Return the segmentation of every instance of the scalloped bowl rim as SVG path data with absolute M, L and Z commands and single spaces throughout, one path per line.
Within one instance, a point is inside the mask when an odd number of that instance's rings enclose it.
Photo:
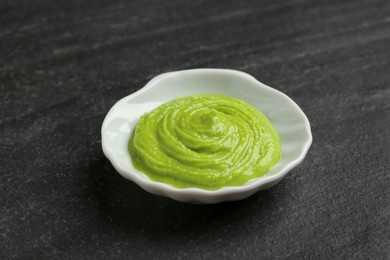
M 110 161 L 116 170 L 124 177 L 132 181 L 148 192 L 158 195 L 169 197 L 176 200 L 185 202 L 192 201 L 196 203 L 215 203 L 240 199 L 245 198 L 260 190 L 269 183 L 276 182 L 275 184 L 285 177 L 289 171 L 301 163 L 305 157 L 312 143 L 312 136 L 309 122 L 305 114 L 295 102 L 285 94 L 262 83 L 252 76 L 244 72 L 227 69 L 192 69 L 169 72 L 158 75 L 153 78 L 141 89 L 117 101 L 107 114 L 103 122 L 101 131 L 102 139 L 102 148 L 105 155 Z M 164 78 L 176 75 L 180 73 L 190 73 L 192 72 L 222 72 L 235 75 L 235 76 L 242 77 L 253 82 L 260 88 L 266 88 L 272 91 L 277 95 L 281 95 L 285 98 L 284 102 L 288 102 L 295 108 L 295 112 L 300 115 L 300 119 L 304 120 L 304 125 L 307 136 L 305 143 L 299 152 L 299 156 L 291 161 L 278 172 L 268 176 L 263 176 L 255 179 L 251 182 L 240 186 L 229 186 L 223 187 L 217 190 L 206 190 L 198 188 L 177 188 L 161 182 L 156 182 L 141 176 L 138 172 L 133 172 L 120 165 L 118 161 L 115 160 L 114 155 L 110 150 L 108 146 L 108 137 L 105 131 L 105 126 L 113 111 L 124 102 L 139 95 L 158 85 L 158 82 Z M 230 195 L 235 193 L 250 193 L 239 198 L 230 197 L 229 199 L 224 199 L 224 196 Z

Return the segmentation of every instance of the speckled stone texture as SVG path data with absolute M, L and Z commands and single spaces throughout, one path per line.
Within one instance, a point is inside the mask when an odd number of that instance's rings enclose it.
M 114 257 L 136 259 L 368 259 L 390 259 L 390 0 L 334 0 L 320 1 L 298 0 L 220 1 L 210 0 L 190 1 L 60 0 L 1 0 L 0 8 L 0 258 L 39 259 L 106 259 Z M 276 186 L 242 201 L 209 206 L 189 205 L 151 195 L 117 174 L 101 151 L 100 127 L 106 113 L 117 100 L 141 88 L 149 79 L 163 72 L 199 67 L 211 67 L 237 69 L 251 74 L 261 81 L 287 94 L 301 106 L 311 122 L 314 141 L 305 161 Z

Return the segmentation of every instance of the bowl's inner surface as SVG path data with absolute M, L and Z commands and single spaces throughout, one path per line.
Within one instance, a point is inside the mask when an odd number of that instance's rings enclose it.
M 311 136 L 306 117 L 300 109 L 287 97 L 279 92 L 260 83 L 248 75 L 241 73 L 233 73 L 229 71 L 215 71 L 205 72 L 195 70 L 189 72 L 169 73 L 155 78 L 143 89 L 138 92 L 119 101 L 106 117 L 103 127 L 103 133 L 107 141 L 107 147 L 112 155 L 111 160 L 115 160 L 126 172 L 140 174 L 143 178 L 148 179 L 145 175 L 136 170 L 132 165 L 127 146 L 129 138 L 141 115 L 152 110 L 163 103 L 179 97 L 197 94 L 220 94 L 234 97 L 245 101 L 261 110 L 269 119 L 281 137 L 282 145 L 282 157 L 279 163 L 272 168 L 265 176 L 275 175 L 303 156 Z M 257 180 L 251 180 L 248 184 Z

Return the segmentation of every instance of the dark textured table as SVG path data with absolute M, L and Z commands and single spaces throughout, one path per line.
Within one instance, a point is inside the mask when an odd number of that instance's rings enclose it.
M 273 1 L 269 0 L 254 1 L 124 1 L 80 0 L 52 1 L 2 0 L 0 7 L 0 258 L 47 258 L 78 259 L 115 257 L 141 259 L 257 259 L 261 258 L 324 259 L 390 259 L 390 0 L 311 1 L 305 0 Z M 141 88 L 150 79 L 160 73 L 198 67 L 230 68 L 248 72 L 263 82 L 285 93 L 295 100 L 306 113 L 311 123 L 314 141 L 304 162 L 296 168 L 278 185 L 242 201 L 202 206 L 181 203 L 149 194 L 118 175 L 101 151 L 100 129 L 104 116 L 117 100 Z

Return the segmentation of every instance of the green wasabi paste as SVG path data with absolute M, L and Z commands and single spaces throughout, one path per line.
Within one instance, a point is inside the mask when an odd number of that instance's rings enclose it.
M 266 174 L 281 158 L 281 144 L 279 136 L 265 115 L 251 105 L 241 100 L 226 96 L 218 95 L 196 95 L 179 98 L 163 104 L 141 117 L 129 141 L 128 147 L 134 167 L 144 173 L 153 181 L 162 182 L 178 188 L 193 187 L 210 190 L 214 190 L 227 186 L 236 186 L 244 184 L 249 180 Z

